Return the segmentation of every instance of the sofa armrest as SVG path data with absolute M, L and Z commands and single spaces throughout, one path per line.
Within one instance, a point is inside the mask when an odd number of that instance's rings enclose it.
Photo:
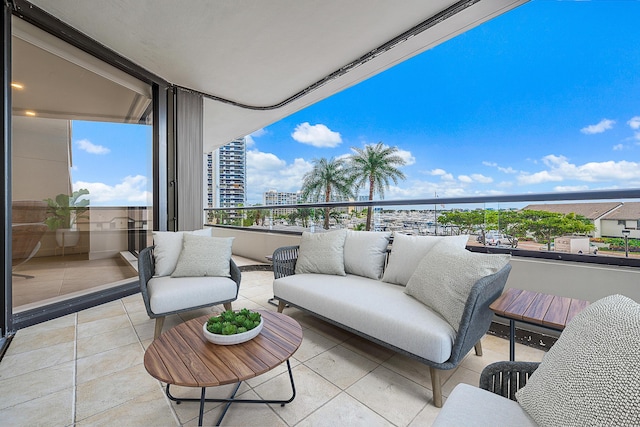
M 153 250 L 155 246 L 150 246 L 140 251 L 138 257 L 138 263 L 139 283 L 140 289 L 147 312 L 150 317 L 156 317 L 151 310 L 149 300 L 150 302 L 147 286 L 148 283 L 155 273 L 155 264 L 153 256 Z
M 288 276 L 295 274 L 295 267 L 298 255 L 299 246 L 287 246 L 278 248 L 274 251 L 272 259 L 274 276 L 275 279 Z
M 241 280 L 241 272 L 239 268 L 231 258 L 230 260 L 230 278 L 236 283 L 238 291 L 239 291 L 240 284 Z
M 451 368 L 456 366 L 475 345 L 486 333 L 489 329 L 494 314 L 488 306 L 501 295 L 504 289 L 512 265 L 508 264 L 496 273 L 482 278 L 474 284 L 468 297 L 452 350 L 451 358 L 446 362 L 451 364 Z
M 536 362 L 523 362 L 505 361 L 503 362 L 497 362 L 489 365 L 484 368 L 481 374 L 479 386 L 481 388 L 515 401 L 515 393 L 520 389 L 525 386 L 532 373 L 536 370 L 540 363 Z

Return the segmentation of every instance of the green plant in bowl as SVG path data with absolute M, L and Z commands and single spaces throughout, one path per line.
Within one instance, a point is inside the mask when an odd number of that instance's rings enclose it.
M 221 335 L 233 335 L 243 333 L 255 328 L 261 323 L 261 317 L 260 313 L 251 311 L 246 308 L 238 311 L 227 310 L 219 315 L 211 317 L 207 322 L 206 328 L 208 332 Z

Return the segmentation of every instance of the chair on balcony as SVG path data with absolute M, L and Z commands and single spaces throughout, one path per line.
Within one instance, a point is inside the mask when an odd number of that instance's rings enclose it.
M 139 281 L 142 296 L 149 318 L 156 319 L 155 324 L 154 338 L 158 338 L 162 332 L 165 316 L 212 306 L 222 304 L 226 310 L 232 310 L 231 302 L 237 299 L 241 278 L 240 270 L 231 258 L 231 246 L 229 242 L 228 256 L 224 259 L 225 266 L 228 258 L 228 276 L 226 274 L 216 276 L 206 272 L 197 272 L 193 274 L 184 271 L 178 272 L 175 261 L 168 263 L 172 265 L 167 269 L 166 264 L 167 252 L 163 250 L 159 255 L 160 261 L 156 260 L 155 245 L 141 250 L 138 259 Z M 173 235 L 165 235 L 173 239 L 180 234 L 180 243 L 182 233 L 178 232 Z M 158 243 L 156 233 L 154 233 L 154 240 Z
M 640 426 L 640 308 L 640 304 L 622 295 L 612 295 L 596 301 L 579 314 L 569 323 L 556 342 L 543 357 L 542 362 L 497 362 L 486 367 L 481 374 L 479 388 L 466 384 L 458 384 L 451 393 L 434 423 L 433 427 L 454 426 L 516 425 L 521 426 L 552 425 L 574 426 L 627 425 Z
M 12 269 L 30 260 L 39 251 L 41 244 L 41 240 L 48 228 L 44 222 L 46 218 L 47 203 L 43 201 L 35 201 L 28 200 L 24 201 L 12 201 Z M 29 279 L 35 276 L 16 273 L 12 273 L 12 275 Z

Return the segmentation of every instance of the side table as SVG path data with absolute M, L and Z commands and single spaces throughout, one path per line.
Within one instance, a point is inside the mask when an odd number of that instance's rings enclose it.
M 546 294 L 513 288 L 509 288 L 495 301 L 490 305 L 490 309 L 498 316 L 509 320 L 510 330 L 510 361 L 515 361 L 515 322 L 517 321 L 561 332 L 573 318 L 577 314 L 589 305 L 588 301 Z

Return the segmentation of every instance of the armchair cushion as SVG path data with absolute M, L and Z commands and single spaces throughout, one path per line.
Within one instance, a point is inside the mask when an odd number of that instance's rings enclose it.
M 391 252 L 389 256 L 389 261 L 382 280 L 386 282 L 406 286 L 410 278 L 421 260 L 433 247 L 437 242 L 444 241 L 464 249 L 468 241 L 468 235 L 446 237 L 442 236 L 412 236 L 399 233 L 394 233 L 394 237 Z
M 344 263 L 345 273 L 349 274 L 353 274 L 378 280 L 382 277 L 391 232 L 354 231 L 348 230 L 344 246 Z
M 574 318 L 561 334 L 558 340 L 545 355 L 542 361 L 525 386 L 516 393 L 517 401 L 538 424 L 551 426 L 620 425 L 640 425 L 640 336 L 640 304 L 622 295 L 612 295 L 599 300 L 589 306 Z
M 346 230 L 339 230 L 323 233 L 315 233 L 303 232 L 300 244 L 297 262 L 295 268 L 295 274 L 314 273 L 345 276 L 344 259 L 344 248 L 346 237 Z
M 497 273 L 510 261 L 510 255 L 474 253 L 462 248 L 452 245 L 444 240 L 435 244 L 420 262 L 408 282 L 404 292 L 412 296 L 438 313 L 457 331 L 461 321 L 464 309 L 472 287 L 479 279 Z
M 148 289 L 150 309 L 155 315 L 186 310 L 185 308 L 211 305 L 237 299 L 238 285 L 232 279 L 224 277 L 194 277 L 172 278 L 168 276 L 151 278 L 147 285 Z
M 188 234 L 184 234 L 183 239 L 183 247 L 178 259 L 176 267 L 170 277 L 202 277 L 207 276 L 230 277 L 230 260 L 232 252 L 232 246 L 233 238 L 227 238 L 211 237 Z
M 183 245 L 183 236 L 185 232 L 171 232 L 153 231 L 153 238 L 155 247 L 154 251 L 155 265 L 155 276 L 168 276 L 175 270 Z M 186 233 L 203 236 L 212 236 L 212 228 L 207 228 Z

